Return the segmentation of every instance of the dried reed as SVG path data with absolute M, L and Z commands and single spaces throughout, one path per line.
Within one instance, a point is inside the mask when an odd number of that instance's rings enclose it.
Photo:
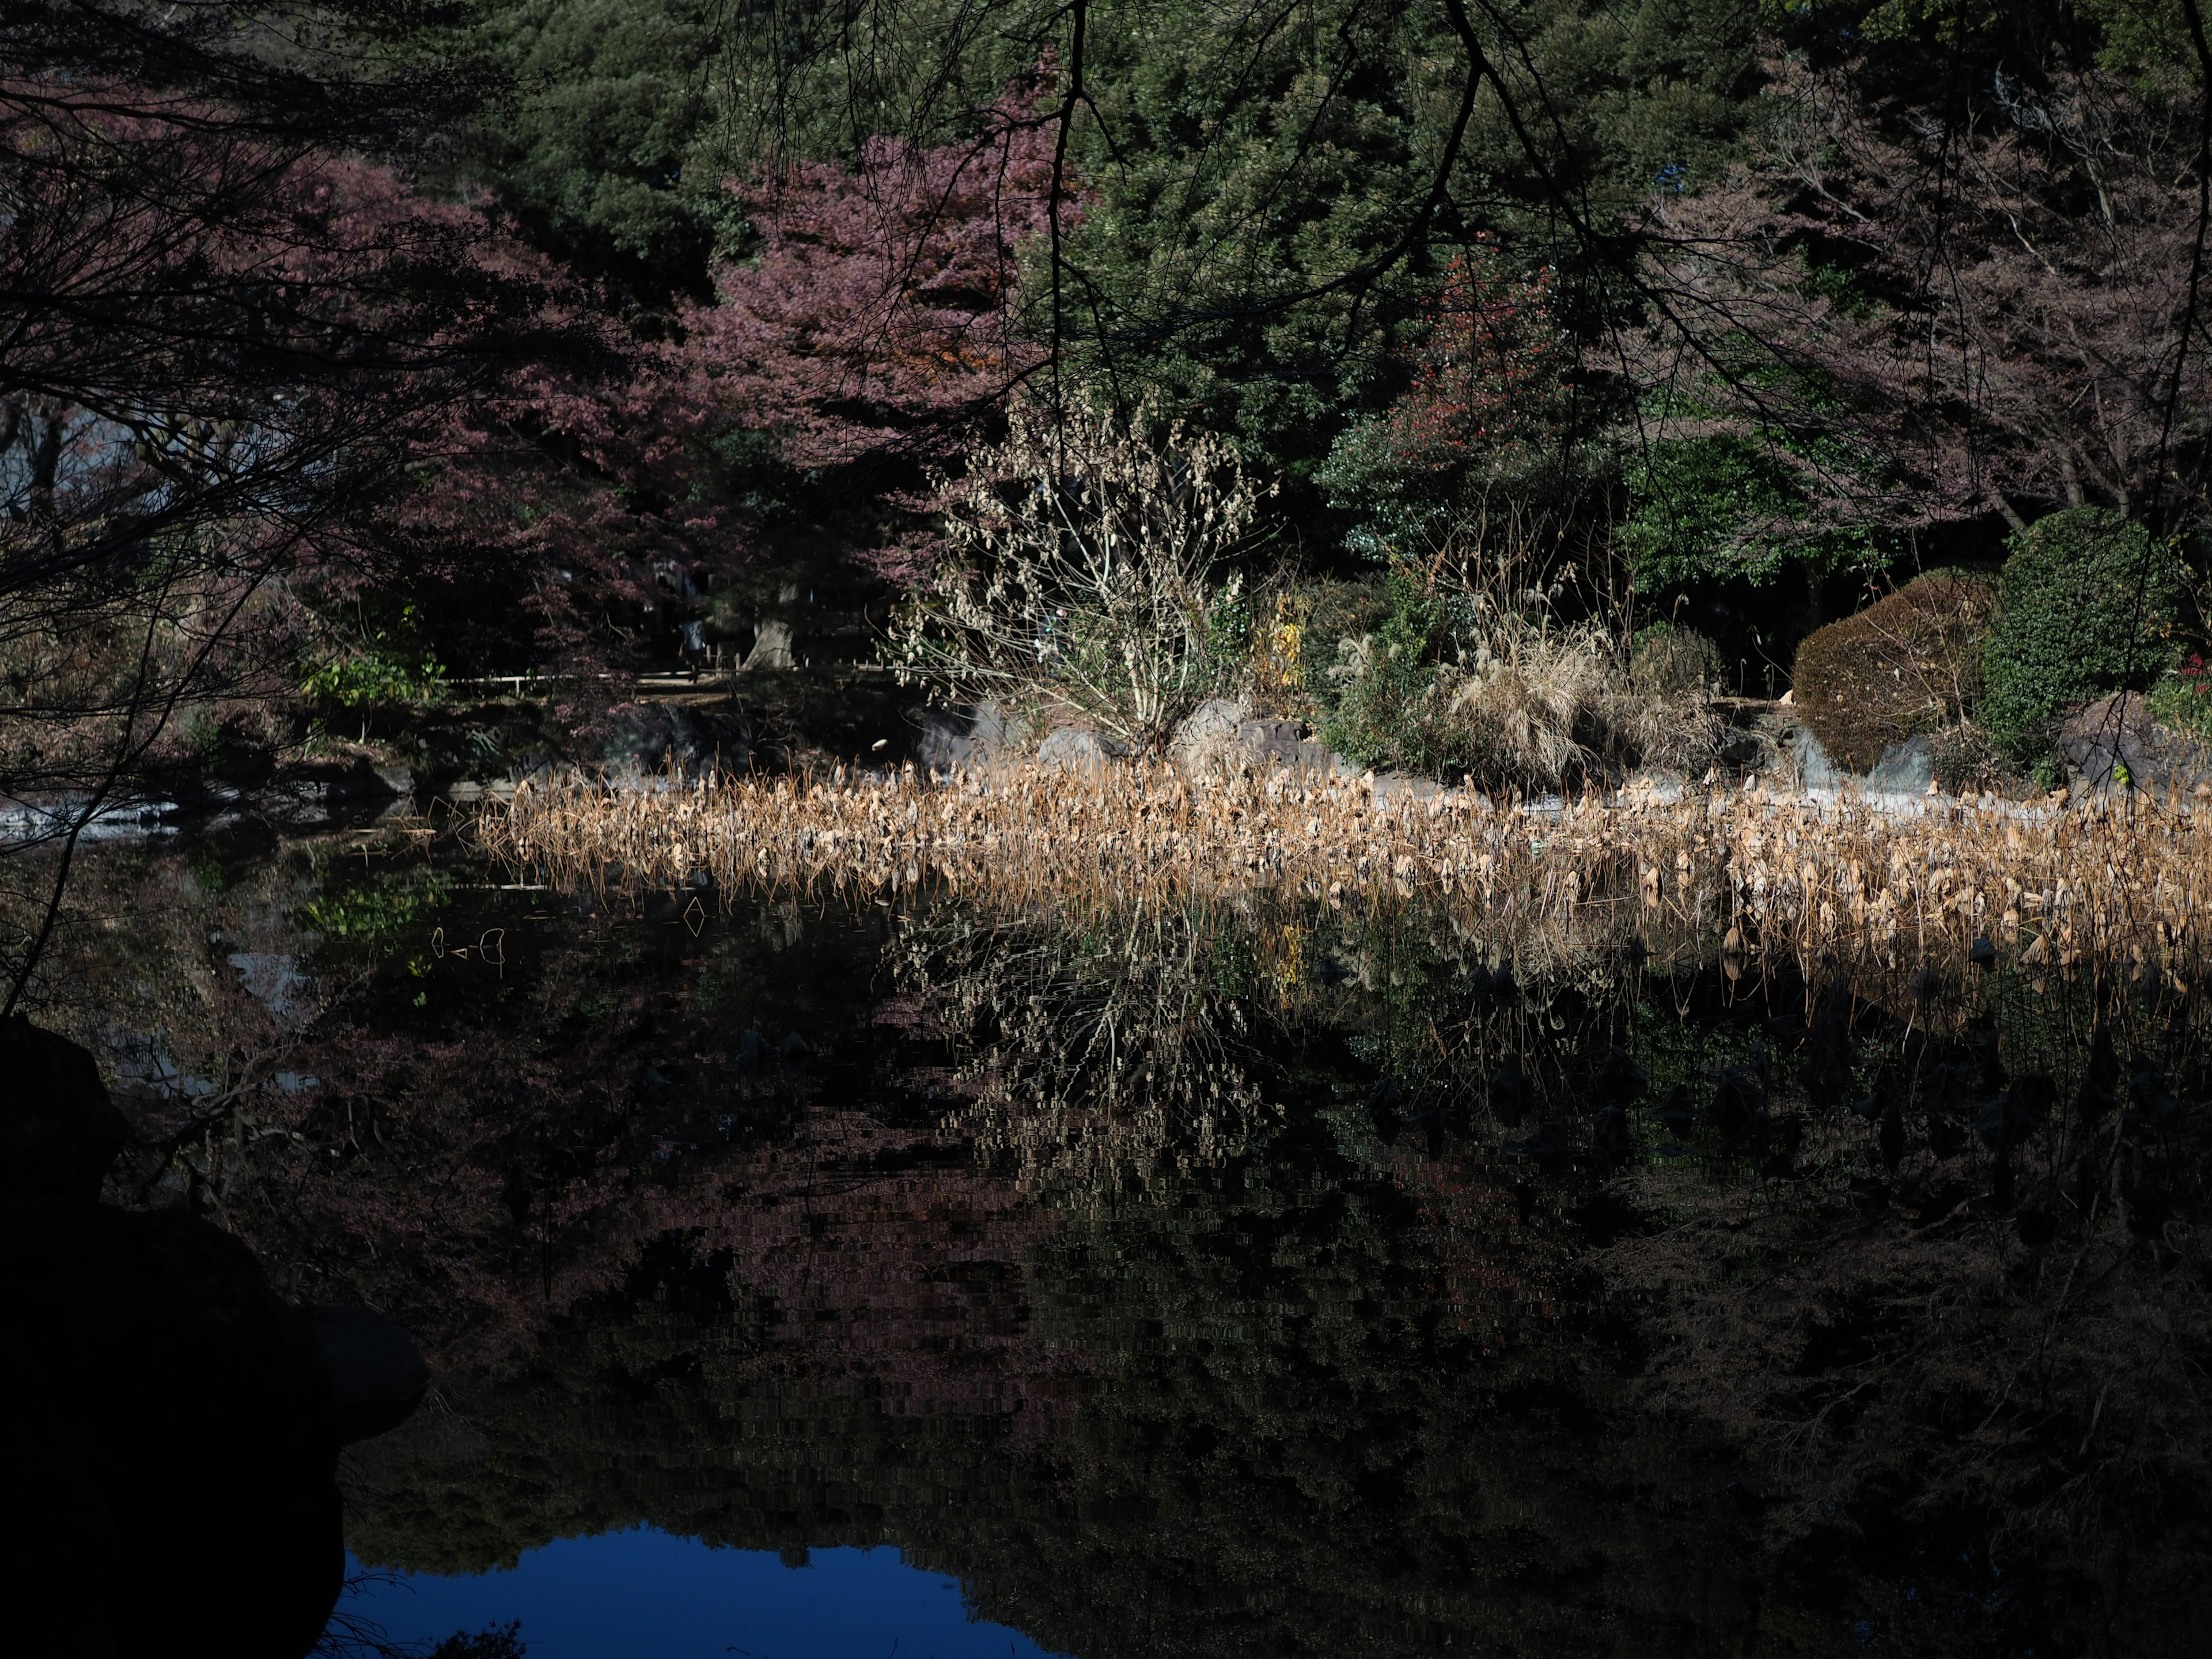
M 1467 789 L 1414 795 L 1279 769 L 1198 785 L 1164 765 L 1133 764 L 1088 775 L 1024 767 L 939 781 L 902 775 L 671 778 L 629 787 L 578 775 L 526 787 L 484 814 L 475 832 L 490 855 L 566 889 L 786 886 L 871 897 L 928 881 L 980 902 L 1019 908 L 1273 890 L 1316 899 L 1416 895 L 1507 931 L 1591 922 L 1630 926 L 1650 941 L 1721 939 L 1727 956 L 1764 951 L 1886 966 L 1957 953 L 1984 939 L 2031 969 L 2069 968 L 2086 955 L 2116 956 L 2180 975 L 2212 928 L 2212 814 L 2182 801 L 2091 800 L 2064 809 L 1936 799 L 1910 812 L 1855 800 L 1818 801 L 1753 789 L 1683 799 L 1589 798 L 1547 810 L 1492 803 Z

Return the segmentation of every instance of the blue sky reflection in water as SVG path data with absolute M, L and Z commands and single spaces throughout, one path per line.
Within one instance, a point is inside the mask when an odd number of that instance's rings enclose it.
M 368 1583 L 349 1593 L 341 1610 L 374 1621 L 395 1641 L 434 1643 L 456 1632 L 519 1620 L 529 1659 L 1036 1659 L 1046 1651 L 1016 1630 L 970 1620 L 956 1579 L 908 1565 L 896 1548 L 813 1550 L 804 1566 L 788 1565 L 775 1553 L 721 1548 L 642 1527 L 592 1537 L 562 1539 L 524 1553 L 514 1570 L 449 1577 L 418 1573 Z

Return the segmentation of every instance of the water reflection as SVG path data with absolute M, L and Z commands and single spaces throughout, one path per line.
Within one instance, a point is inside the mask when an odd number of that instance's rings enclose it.
M 386 1648 L 428 1645 L 461 1630 L 477 1637 L 477 1659 L 496 1659 L 499 1638 L 510 1635 L 532 1659 L 882 1659 L 895 1653 L 941 1659 L 1042 1659 L 1041 1650 L 1018 1632 L 969 1618 L 956 1581 L 907 1564 L 895 1550 L 843 1548 L 781 1552 L 718 1550 L 645 1527 L 592 1538 L 560 1540 L 528 1553 L 513 1571 L 451 1578 L 359 1574 L 340 1612 L 352 1631 L 375 1635 Z M 530 1609 L 527 1623 L 514 1615 L 522 1606 Z
M 990 916 L 925 894 L 853 911 L 696 891 L 605 905 L 504 887 L 433 849 L 262 846 L 118 854 L 97 867 L 45 1016 L 102 1045 L 135 1119 L 131 1193 L 198 1209 L 247 1239 L 295 1298 L 385 1307 L 433 1349 L 440 1389 L 414 1422 L 349 1455 L 349 1542 L 363 1562 L 410 1571 L 479 1572 L 560 1539 L 636 1527 L 750 1551 L 890 1545 L 959 1580 L 980 1614 L 1073 1655 L 1399 1654 L 1425 1650 L 2185 1653 L 2205 1623 L 2207 1285 L 2204 1006 L 2188 953 L 2046 969 L 1991 956 L 1854 975 L 1747 953 L 1648 955 L 1625 924 L 1547 943 L 1473 932 L 1449 915 L 1296 901 Z

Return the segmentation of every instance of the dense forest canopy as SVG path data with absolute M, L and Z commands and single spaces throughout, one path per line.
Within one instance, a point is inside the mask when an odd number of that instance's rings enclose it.
M 2197 6 L 1634 3 L 925 4 L 618 7 L 588 0 L 501 10 L 480 38 L 515 77 L 514 100 L 468 152 L 524 237 L 598 289 L 635 330 L 713 360 L 739 318 L 757 365 L 710 416 L 720 487 L 749 505 L 756 557 L 822 555 L 926 586 L 943 483 L 1008 396 L 1087 400 L 1225 437 L 1282 487 L 1256 574 L 1357 576 L 1472 541 L 1544 542 L 1624 633 L 1669 617 L 1713 635 L 1738 684 L 1787 684 L 1795 641 L 1923 568 L 1995 564 L 2028 522 L 2069 504 L 2107 507 L 2194 546 L 2204 498 L 2205 64 Z
M 908 215 L 994 222 L 1019 276 L 958 296 L 1043 349 L 995 363 L 999 394 L 1035 377 L 1225 434 L 1293 486 L 1284 507 L 1306 559 L 1379 551 L 1462 515 L 1468 494 L 1501 489 L 1601 520 L 1654 601 L 1704 584 L 1867 573 L 1993 552 L 2005 530 L 2063 502 L 2092 501 L 2180 529 L 2201 493 L 2196 287 L 2202 86 L 2191 7 L 1764 7 L 1686 4 L 937 5 L 708 7 L 586 2 L 493 10 L 474 37 L 513 77 L 511 100 L 466 137 L 460 173 L 489 185 L 520 232 L 645 331 L 715 334 L 716 311 L 768 287 L 788 238 L 769 197 L 862 193 L 902 165 L 967 173 L 960 190 Z M 1420 375 L 1452 278 L 1472 256 L 1510 282 L 1540 281 L 1571 368 L 1538 430 L 1416 455 L 1387 439 L 1393 405 Z M 822 514 L 818 444 L 741 444 L 750 500 Z M 856 416 L 818 384 L 748 386 L 728 425 L 770 435 Z M 915 481 L 884 442 L 854 447 L 879 513 L 843 528 L 857 544 L 886 537 L 886 501 Z M 1008 161 L 1048 149 L 1063 208 L 1036 214 L 1036 180 Z M 888 337 L 873 371 L 834 354 L 896 407 L 901 351 Z M 936 277 L 861 269 L 854 255 L 846 296 Z M 787 354 L 816 355 L 809 319 L 785 309 Z M 898 425 L 976 412 L 926 395 Z M 1461 353 L 1461 373 L 1498 381 L 1477 355 Z
M 72 106 L 39 92 L 100 76 L 102 119 L 193 105 L 193 143 L 266 145 L 257 189 L 274 205 L 305 167 L 373 167 L 410 198 L 378 248 L 464 214 L 509 263 L 620 327 L 592 392 L 653 377 L 698 427 L 655 505 L 726 500 L 751 508 L 757 532 L 835 499 L 853 547 L 910 528 L 914 459 L 971 437 L 995 400 L 1036 383 L 1223 432 L 1286 482 L 1302 557 L 1382 552 L 1498 489 L 1601 520 L 1648 591 L 1909 562 L 1920 529 L 1970 526 L 1982 543 L 2056 503 L 2089 501 L 2185 530 L 2199 498 L 2202 71 L 2197 7 L 1546 3 L 919 3 L 726 7 L 686 0 L 533 0 L 532 4 L 320 9 L 296 19 L 222 7 L 27 6 L 6 37 L 25 119 L 13 153 L 27 167 L 32 128 Z M 1536 283 L 1565 373 L 1539 420 L 1419 453 L 1389 438 L 1394 404 L 1437 368 L 1471 258 L 1493 282 Z M 245 186 L 179 194 L 167 213 L 244 234 Z M 374 330 L 390 351 L 460 343 L 449 319 L 390 313 Z M 22 362 L 10 381 L 66 397 L 100 367 Z M 402 301 L 367 248 L 331 248 L 337 279 Z M 404 422 L 328 442 L 352 463 Z M 622 470 L 572 441 L 560 457 L 605 480 Z M 1451 370 L 1499 391 L 1495 366 L 1462 349 Z M 861 316 L 883 325 L 854 337 L 823 351 L 823 327 Z M 733 335 L 759 362 L 721 386 Z M 114 267 L 118 301 L 163 279 Z M 957 358 L 967 383 L 946 396 L 931 366 Z M 822 488 L 858 465 L 865 490 Z M 1002 339 L 969 350 L 984 313 Z M 40 439 L 15 422 L 31 471 Z

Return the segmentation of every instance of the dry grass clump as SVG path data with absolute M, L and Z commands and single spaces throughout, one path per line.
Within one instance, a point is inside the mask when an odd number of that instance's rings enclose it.
M 1451 636 L 1455 657 L 1431 665 L 1426 646 L 1403 626 L 1340 640 L 1331 675 L 1339 699 L 1324 720 L 1324 733 L 1349 753 L 1386 764 L 1468 774 L 1486 787 L 1554 791 L 1623 775 L 1641 765 L 1677 771 L 1704 771 L 1721 731 L 1703 685 L 1654 690 L 1624 672 L 1620 642 L 1595 622 L 1561 623 L 1547 615 L 1501 611 L 1477 602 L 1474 622 Z
M 1471 732 L 1473 751 L 1485 775 L 1538 789 L 1556 789 L 1642 766 L 1672 771 L 1704 770 L 1717 739 L 1718 727 L 1702 686 L 1656 692 L 1622 673 L 1618 642 L 1595 623 L 1550 626 L 1515 617 L 1489 629 L 1471 663 L 1438 668 L 1435 690 L 1445 719 Z
M 1959 951 L 1984 937 L 2032 967 L 2068 968 L 2087 953 L 2129 951 L 2137 963 L 2188 960 L 2212 924 L 2212 814 L 2138 797 L 2051 811 L 1941 799 L 1913 816 L 1747 790 L 1680 800 L 1589 798 L 1545 813 L 1492 802 L 1469 790 L 1380 792 L 1372 782 L 1273 770 L 1199 787 L 1165 764 L 1135 764 L 1086 776 L 1028 767 L 936 785 L 913 775 L 671 778 L 659 787 L 621 789 L 580 775 L 519 790 L 511 803 L 489 808 L 475 832 L 489 854 L 568 889 L 793 886 L 868 896 L 930 883 L 996 906 L 1068 905 L 1110 899 L 1277 890 L 1338 900 L 1356 893 L 1423 895 L 1512 931 L 1628 918 L 1649 939 L 1726 937 L 1730 951 L 1764 949 L 1887 965 Z

